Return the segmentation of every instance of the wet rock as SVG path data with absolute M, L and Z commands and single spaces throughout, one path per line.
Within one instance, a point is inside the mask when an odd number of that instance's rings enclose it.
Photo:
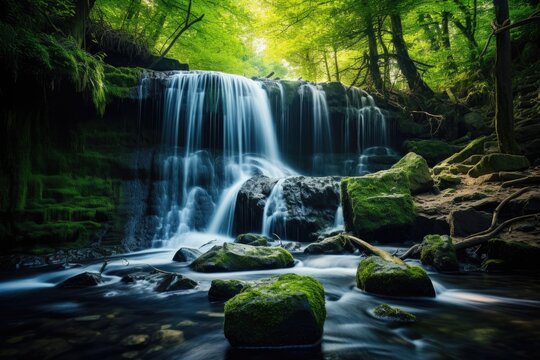
M 448 221 L 450 225 L 450 232 L 451 236 L 459 237 L 463 237 L 480 232 L 489 228 L 492 220 L 492 215 L 489 213 L 472 209 L 467 209 L 463 210 L 459 209 L 453 211 L 449 214 Z
M 497 259 L 503 262 L 505 269 L 512 270 L 516 269 L 531 270 L 536 270 L 540 269 L 540 264 L 538 260 L 540 257 L 540 246 L 521 241 L 509 241 L 498 239 L 491 239 L 487 245 L 488 249 L 487 254 L 487 259 Z
M 164 273 L 156 271 L 138 271 L 123 276 L 121 281 L 125 283 L 133 283 L 143 281 L 147 282 L 154 287 L 155 292 L 165 292 L 181 290 L 186 290 L 196 288 L 198 284 L 197 282 L 179 274 L 168 273 Z
M 438 271 L 457 271 L 459 267 L 455 249 L 451 237 L 444 235 L 429 235 L 425 236 L 421 245 L 421 255 L 420 257 L 422 264 L 431 266 Z
M 248 234 L 242 234 L 237 236 L 234 242 L 237 243 L 241 244 L 245 244 L 253 246 L 268 246 L 268 243 L 272 240 L 267 237 L 263 235 L 250 233 L 246 233 Z
M 141 347 L 147 344 L 148 344 L 150 338 L 149 335 L 143 334 L 133 334 L 135 335 L 130 335 L 125 338 L 121 341 L 121 345 L 128 347 Z
M 274 278 L 270 281 L 246 290 L 229 300 L 225 305 L 224 333 L 231 345 L 245 347 L 310 345 L 315 344 L 321 339 L 326 315 L 325 305 L 324 290 L 320 282 L 312 277 L 293 274 L 286 274 Z
M 81 288 L 99 285 L 104 282 L 103 281 L 101 274 L 92 272 L 85 272 L 80 274 L 79 274 L 69 278 L 58 284 L 57 286 L 61 288 Z
M 391 169 L 359 177 L 344 178 L 341 183 L 341 193 L 345 226 L 345 230 L 351 232 L 355 235 L 368 240 L 372 239 L 383 240 L 400 240 L 402 231 L 409 229 L 415 218 L 415 213 L 409 188 L 409 181 L 404 171 L 397 169 Z
M 175 254 L 172 260 L 174 261 L 181 262 L 190 262 L 194 260 L 199 257 L 202 253 L 200 250 L 191 248 L 180 248 Z
M 156 340 L 160 342 L 163 346 L 172 346 L 180 344 L 184 342 L 184 336 L 183 332 L 179 330 L 169 329 L 160 329 L 156 334 Z
M 221 246 L 215 246 L 206 253 L 202 255 L 190 265 L 195 271 L 204 272 L 218 272 L 241 271 L 271 269 L 292 267 L 294 264 L 294 260 L 291 254 L 287 250 L 277 247 L 257 247 L 243 244 L 225 243 Z
M 441 234 L 450 233 L 450 228 L 446 216 L 438 214 L 431 214 L 418 212 L 420 213 L 417 213 L 413 227 L 413 237 L 416 239 L 423 239 L 423 237 L 429 234 Z
M 376 307 L 373 311 L 374 316 L 382 320 L 397 322 L 416 322 L 416 316 L 412 314 L 402 310 L 396 307 L 392 307 L 386 304 L 381 304 Z
M 433 185 L 433 180 L 429 168 L 425 159 L 418 155 L 412 152 L 410 152 L 395 164 L 392 167 L 392 169 L 399 169 L 404 171 L 409 181 L 410 190 L 412 194 L 416 194 L 429 191 Z
M 487 174 L 497 172 L 517 171 L 529 168 L 530 164 L 527 158 L 523 156 L 497 153 L 486 155 L 469 171 L 468 175 L 475 178 Z
M 338 235 L 333 237 L 325 239 L 319 242 L 313 243 L 309 245 L 305 248 L 304 252 L 310 254 L 339 254 L 354 253 L 356 248 L 347 237 Z
M 278 179 L 273 179 L 263 175 L 253 177 L 246 181 L 242 186 L 237 196 L 234 218 L 234 234 L 240 234 L 261 231 L 263 218 L 264 209 L 266 201 Z
M 212 280 L 211 286 L 209 291 L 208 296 L 210 300 L 221 301 L 228 300 L 236 295 L 245 289 L 249 286 L 247 282 L 236 280 Z
M 422 296 L 435 297 L 435 292 L 432 282 L 425 271 L 420 266 L 399 265 L 376 256 L 371 256 L 361 261 L 358 267 L 356 276 L 357 286 L 367 292 L 381 295 L 396 296 Z

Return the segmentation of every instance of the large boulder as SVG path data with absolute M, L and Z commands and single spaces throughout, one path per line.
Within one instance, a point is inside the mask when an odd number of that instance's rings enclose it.
M 278 179 L 273 179 L 262 175 L 253 177 L 246 181 L 242 186 L 237 196 L 235 208 L 234 221 L 234 234 L 240 234 L 255 232 L 260 232 L 262 227 L 264 212 L 266 201 Z
M 424 296 L 435 297 L 435 292 L 432 282 L 425 271 L 419 266 L 400 265 L 377 256 L 371 256 L 361 261 L 358 267 L 356 276 L 357 286 L 367 292 L 381 295 L 396 296 Z
M 426 161 L 423 157 L 411 152 L 410 152 L 392 166 L 392 169 L 399 169 L 404 171 L 409 181 L 411 193 L 416 194 L 430 190 L 433 185 L 433 180 L 428 166 Z
M 448 217 L 448 221 L 450 225 L 450 232 L 451 236 L 459 237 L 463 237 L 480 232 L 489 228 L 491 224 L 492 218 L 491 214 L 483 211 L 479 211 L 471 208 L 466 209 L 458 209 L 451 212 Z
M 501 263 L 498 265 L 506 270 L 514 270 L 518 269 L 523 270 L 540 270 L 540 264 L 538 260 L 540 257 L 540 245 L 529 242 L 521 241 L 504 240 L 496 238 L 487 242 L 487 259 L 492 260 L 497 260 Z
M 271 233 L 276 233 L 280 238 L 298 241 L 312 241 L 316 240 L 318 232 L 333 226 L 337 209 L 340 201 L 339 192 L 339 177 L 316 177 L 294 176 L 285 179 L 281 184 L 282 191 L 280 198 L 282 202 L 280 206 L 284 208 L 286 214 L 278 228 L 271 229 Z M 263 176 L 257 176 L 247 181 L 242 187 L 238 195 L 235 210 L 235 234 L 240 234 L 252 232 L 261 232 L 264 217 L 269 214 L 264 214 L 266 203 L 271 192 L 277 181 Z
M 420 257 L 422 264 L 431 266 L 438 271 L 455 271 L 459 269 L 459 266 L 454 246 L 451 238 L 446 235 L 426 235 L 421 245 L 421 255 Z
M 483 175 L 503 171 L 518 171 L 528 169 L 530 164 L 526 156 L 497 153 L 483 156 L 481 160 L 468 172 L 468 175 L 475 178 Z
M 260 246 L 256 247 L 250 245 L 230 243 L 224 243 L 223 245 L 214 247 L 191 263 L 191 267 L 196 271 L 203 272 L 224 272 L 271 269 L 292 267 L 294 264 L 294 260 L 291 254 L 285 249 L 278 247 L 264 247 Z
M 321 339 L 326 315 L 324 289 L 320 282 L 312 277 L 293 274 L 285 274 L 268 281 L 257 284 L 244 290 L 225 303 L 224 334 L 232 346 L 249 347 L 261 347 L 309 345 L 318 343 Z
M 357 249 L 348 238 L 349 237 L 337 235 L 323 240 L 319 242 L 312 243 L 305 248 L 304 252 L 308 254 L 348 254 L 353 253 Z
M 397 169 L 391 169 L 360 177 L 351 177 L 343 179 L 341 183 L 341 192 L 345 229 L 362 238 L 382 240 L 396 238 L 404 229 L 408 230 L 415 219 L 415 214 L 407 176 L 403 170 Z

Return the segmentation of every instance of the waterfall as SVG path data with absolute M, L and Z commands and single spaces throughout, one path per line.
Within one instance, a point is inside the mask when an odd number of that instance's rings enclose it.
M 214 72 L 176 72 L 166 78 L 164 82 L 162 141 L 164 150 L 159 164 L 160 182 L 156 192 L 159 222 L 153 244 L 159 246 L 175 244 L 177 239 L 189 231 L 207 231 L 230 235 L 237 193 L 244 181 L 256 174 L 278 177 L 284 176 L 290 172 L 281 161 L 267 95 L 259 83 L 243 77 Z M 142 87 L 148 82 L 142 81 Z
M 271 237 L 274 233 L 286 240 L 286 230 L 285 225 L 287 217 L 287 206 L 284 198 L 283 189 L 283 183 L 285 178 L 278 181 L 274 186 L 266 202 L 263 214 L 263 219 L 262 234 Z

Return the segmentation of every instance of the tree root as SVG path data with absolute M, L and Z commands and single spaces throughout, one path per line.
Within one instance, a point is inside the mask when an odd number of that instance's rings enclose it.
M 389 253 L 370 244 L 365 241 L 346 233 L 342 233 L 329 238 L 330 239 L 342 237 L 345 237 L 355 245 L 360 248 L 376 255 L 386 260 L 394 263 L 400 265 L 406 265 L 399 257 L 394 256 Z
M 517 186 L 535 184 L 540 184 L 540 176 L 528 176 L 521 178 L 507 181 L 502 183 L 502 187 L 504 188 Z

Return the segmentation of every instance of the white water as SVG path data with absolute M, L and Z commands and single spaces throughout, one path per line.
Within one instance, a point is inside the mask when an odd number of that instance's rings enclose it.
M 277 234 L 281 238 L 286 239 L 286 230 L 285 225 L 287 217 L 287 206 L 283 194 L 283 183 L 285 178 L 278 181 L 274 186 L 266 202 L 263 214 L 263 221 L 262 234 L 271 238 L 273 234 Z

